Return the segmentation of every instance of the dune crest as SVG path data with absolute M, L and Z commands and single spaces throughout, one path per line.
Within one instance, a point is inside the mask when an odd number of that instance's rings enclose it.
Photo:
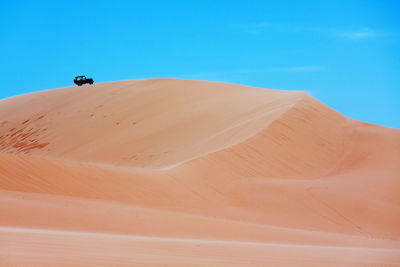
M 254 135 L 266 127 L 303 97 L 303 92 L 286 92 L 219 83 L 165 79 L 114 82 L 98 84 L 84 88 L 72 87 L 25 95 L 3 100 L 0 106 L 0 116 L 8 119 L 1 128 L 0 150 L 7 153 L 19 153 L 64 159 L 149 168 L 163 168 L 181 163 L 193 158 L 234 145 Z

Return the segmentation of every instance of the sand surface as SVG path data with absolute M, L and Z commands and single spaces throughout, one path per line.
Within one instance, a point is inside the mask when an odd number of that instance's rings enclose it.
M 88 86 L 56 89 L 0 100 L 0 265 L 9 266 L 289 266 L 317 266 L 400 265 L 400 130 L 359 122 L 344 116 L 303 92 L 271 90 L 223 83 L 167 79 L 152 79 L 101 83 Z

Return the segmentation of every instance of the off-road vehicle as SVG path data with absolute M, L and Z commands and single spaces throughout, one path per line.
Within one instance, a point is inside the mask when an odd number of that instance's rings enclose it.
M 79 86 L 82 86 L 84 84 L 93 84 L 94 82 L 92 78 L 86 78 L 86 76 L 76 76 L 74 80 L 74 83 Z

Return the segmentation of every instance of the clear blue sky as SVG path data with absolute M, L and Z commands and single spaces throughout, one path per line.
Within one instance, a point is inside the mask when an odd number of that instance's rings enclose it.
M 400 128 L 400 1 L 373 1 L 261 1 L 209 0 L 155 1 L 149 0 L 115 1 L 20 1 L 2 0 L 0 10 L 0 77 L 0 98 L 36 91 L 73 85 L 72 80 L 74 76 L 84 74 L 94 78 L 95 82 L 162 77 L 220 81 L 270 88 L 307 91 L 313 96 L 351 118 L 392 127 Z

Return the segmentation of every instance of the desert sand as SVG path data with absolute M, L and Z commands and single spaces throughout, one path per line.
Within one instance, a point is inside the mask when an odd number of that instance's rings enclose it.
M 400 265 L 400 130 L 357 121 L 344 116 L 303 92 L 273 90 L 223 83 L 170 79 L 149 79 L 101 83 L 89 86 L 60 88 L 0 100 L 0 265 L 5 266 L 270 266 L 319 266 Z

